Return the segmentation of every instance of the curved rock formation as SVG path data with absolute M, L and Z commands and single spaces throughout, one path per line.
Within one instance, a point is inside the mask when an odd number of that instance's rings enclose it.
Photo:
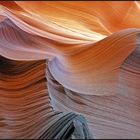
M 46 138 L 92 138 L 89 132 L 83 117 L 75 114 L 81 114 L 86 118 L 92 134 L 98 138 L 140 138 L 139 108 L 140 66 L 140 3 L 138 2 L 46 2 L 37 2 L 0 2 L 0 43 L 1 63 L 3 64 L 1 68 L 1 91 L 0 100 L 2 108 L 2 118 L 0 123 L 1 127 L 0 134 L 3 138 L 7 137 L 20 138 L 28 137 L 35 138 L 39 137 Z M 56 127 L 64 118 L 65 122 L 58 128 L 59 132 L 53 133 L 53 131 Z M 68 112 L 76 112 L 74 113 L 66 113 L 66 119 L 59 111 Z M 54 121 L 59 115 L 63 118 L 58 122 Z M 19 119 L 29 115 L 32 119 Z M 11 111 L 13 115 L 7 119 L 6 114 L 11 114 Z M 22 101 L 21 109 L 16 106 Z M 43 75 L 46 70 L 47 85 L 46 86 L 45 75 Z M 30 128 L 22 126 L 26 122 Z M 23 112 L 28 108 L 29 112 Z M 12 97 L 13 95 L 15 98 L 15 103 Z M 51 99 L 51 105 L 49 99 L 49 95 Z M 11 131 L 12 126 L 15 130 Z M 58 110 L 57 114 L 54 110 Z M 21 95 L 18 94 L 20 90 Z M 18 98 L 20 95 L 22 99 Z M 22 115 L 20 117 L 20 110 Z M 38 84 L 32 84 L 36 82 Z M 26 95 L 28 100 L 26 101 Z M 5 134 L 9 132 L 7 136 Z M 11 61 L 6 59 L 11 59 Z

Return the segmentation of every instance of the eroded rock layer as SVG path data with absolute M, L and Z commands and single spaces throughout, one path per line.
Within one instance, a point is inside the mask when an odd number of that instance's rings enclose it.
M 75 138 L 84 139 L 93 138 L 88 129 L 85 118 L 83 116 L 73 113 L 64 113 L 59 111 L 54 111 L 50 103 L 50 98 L 48 94 L 47 86 L 47 82 L 45 76 L 46 62 L 45 60 L 39 61 L 23 62 L 25 61 L 14 61 L 6 59 L 7 58 L 0 57 L 0 97 L 0 138 L 7 139 L 5 138 L 12 139 L 35 139 L 42 138 L 40 139 L 50 138 L 48 139 L 54 138 L 58 139 Z
M 1 111 L 0 118 L 0 134 L 2 138 L 34 138 L 50 138 L 55 137 L 68 138 L 91 138 L 84 118 L 79 113 L 86 118 L 92 134 L 98 138 L 140 138 L 140 124 L 139 120 L 140 114 L 139 112 L 140 74 L 140 3 L 136 1 L 134 2 L 97 2 L 93 1 L 69 2 L 47 2 L 39 1 L 23 2 L 0 2 L 0 45 L 1 65 L 0 85 L 1 89 L 0 94 Z M 57 132 L 53 132 L 55 128 Z

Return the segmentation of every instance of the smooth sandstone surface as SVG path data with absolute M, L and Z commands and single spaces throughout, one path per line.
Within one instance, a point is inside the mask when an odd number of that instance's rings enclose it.
M 5 138 L 22 138 L 55 137 L 88 138 L 92 138 L 91 134 L 96 138 L 140 138 L 140 123 L 139 119 L 140 115 L 139 111 L 140 85 L 140 2 L 133 2 L 95 2 L 91 1 L 67 2 L 47 2 L 41 1 L 35 2 L 0 2 L 0 84 L 0 137 Z M 57 130 L 63 129 L 57 134 L 51 133 L 54 128 L 50 129 L 57 121 L 59 117 L 65 118 L 65 123 Z M 73 112 L 72 114 L 67 112 Z

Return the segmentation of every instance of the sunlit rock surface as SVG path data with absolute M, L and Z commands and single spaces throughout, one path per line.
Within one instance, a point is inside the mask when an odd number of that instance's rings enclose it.
M 47 2 L 0 2 L 0 93 L 0 138 L 79 138 L 84 139 L 89 138 L 140 138 L 140 109 L 139 105 L 140 95 L 140 39 L 140 2 L 81 2 Z

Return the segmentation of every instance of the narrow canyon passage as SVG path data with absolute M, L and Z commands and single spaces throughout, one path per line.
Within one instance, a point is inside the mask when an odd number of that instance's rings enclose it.
M 100 138 L 104 139 L 117 138 L 121 139 L 129 138 L 133 139 L 140 138 L 140 46 L 140 2 L 135 1 L 125 2 L 119 2 L 103 1 L 105 2 L 91 1 L 48 2 L 42 1 L 20 2 L 14 1 L 8 2 L 2 1 L 0 4 L 0 138 L 26 139 L 31 138 L 39 138 L 76 139 L 74 138 L 85 139 Z

